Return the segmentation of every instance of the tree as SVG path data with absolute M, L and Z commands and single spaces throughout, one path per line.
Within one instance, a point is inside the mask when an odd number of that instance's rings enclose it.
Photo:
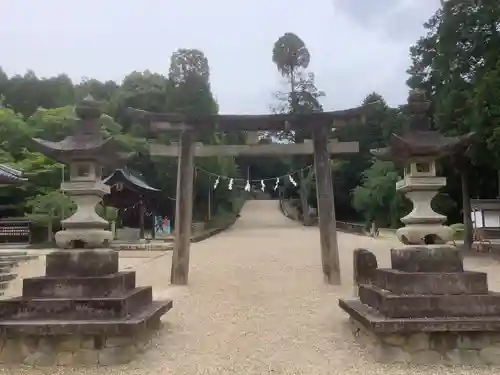
M 195 81 L 201 84 L 209 85 L 210 77 L 210 70 L 208 60 L 202 51 L 195 49 L 180 49 L 172 54 L 169 73 L 169 81 L 176 87 L 183 85 L 190 81 Z
M 115 95 L 118 91 L 120 87 L 116 82 L 108 80 L 104 82 L 94 79 L 90 79 L 86 78 L 80 83 L 75 86 L 75 95 L 78 100 L 82 100 L 89 95 L 93 97 L 94 99 L 99 101 L 110 102 Z
M 466 162 L 461 158 L 452 159 L 460 177 L 466 240 L 466 244 L 472 245 L 472 223 L 470 217 L 470 189 L 468 185 L 472 166 L 491 165 L 493 160 L 498 170 L 500 160 L 491 146 L 494 142 L 493 136 L 496 125 L 495 116 L 491 114 L 496 100 L 496 90 L 491 83 L 499 60 L 500 35 L 498 24 L 500 17 L 500 5 L 496 2 L 484 2 L 451 0 L 444 3 L 442 8 L 437 11 L 424 26 L 428 32 L 411 50 L 412 64 L 408 72 L 411 76 L 408 83 L 411 88 L 420 88 L 425 90 L 431 95 L 436 127 L 446 135 L 460 135 L 474 130 L 477 134 L 476 141 L 471 151 L 472 163 Z M 446 190 L 451 191 L 454 186 L 450 183 Z
M 54 220 L 57 220 L 58 222 L 72 215 L 76 211 L 76 206 L 72 200 L 66 195 L 59 191 L 52 191 L 45 194 L 40 194 L 27 201 L 26 206 L 31 212 L 26 214 L 29 219 L 34 221 L 39 224 L 47 227 L 47 239 L 50 243 L 52 241 Z
M 355 188 L 351 193 L 353 206 L 358 211 L 363 214 L 366 222 L 370 222 L 375 221 L 378 227 L 398 226 L 399 220 L 407 205 L 402 195 L 396 191 L 396 184 L 401 178 L 400 174 L 392 162 L 377 161 L 362 174 L 363 179 L 361 185 Z
M 73 106 L 67 106 L 63 107 L 46 109 L 44 108 L 39 108 L 28 118 L 26 122 L 29 128 L 31 134 L 30 135 L 52 141 L 60 141 L 72 131 L 75 125 L 76 117 Z
M 208 60 L 201 50 L 194 49 L 180 49 L 172 54 L 169 72 L 169 79 L 170 95 L 167 105 L 168 111 L 190 115 L 210 115 L 218 113 L 218 105 L 211 90 L 210 81 L 210 70 Z M 202 168 L 213 171 L 223 176 L 237 176 L 239 171 L 235 158 L 230 157 L 201 158 L 197 163 Z M 199 212 L 195 212 L 195 215 L 210 216 L 205 214 L 208 210 L 207 197 L 215 181 L 208 176 L 198 175 L 196 179 L 195 192 L 195 205 L 205 208 Z M 235 192 L 224 189 L 216 189 L 213 203 L 230 211 L 235 201 Z M 230 141 L 235 138 L 214 132 L 199 134 L 198 140 L 206 144 L 223 144 Z
M 66 75 L 62 74 L 52 78 L 39 79 L 33 71 L 28 71 L 24 76 L 18 75 L 10 78 L 7 83 L 4 83 L 4 92 L 2 93 L 5 97 L 5 104 L 16 112 L 21 114 L 25 119 L 30 116 L 40 107 L 49 108 L 60 107 L 75 103 L 74 88 L 71 79 Z
M 339 141 L 348 142 L 354 141 L 359 143 L 359 152 L 355 154 L 347 155 L 342 158 L 343 163 L 339 164 L 334 172 L 336 183 L 334 187 L 336 200 L 336 209 L 339 213 L 338 217 L 343 217 L 343 220 L 358 220 L 359 211 L 353 210 L 351 199 L 351 191 L 361 184 L 363 180 L 363 174 L 374 162 L 371 150 L 387 146 L 392 133 L 400 133 L 406 120 L 406 116 L 397 108 L 390 108 L 383 97 L 374 91 L 366 96 L 361 105 L 370 104 L 370 108 L 365 117 L 365 121 L 354 122 L 335 131 L 334 134 L 338 137 Z
M 10 155 L 17 155 L 22 151 L 22 147 L 26 145 L 27 138 L 31 133 L 29 128 L 24 121 L 21 115 L 15 113 L 12 109 L 0 107 L 0 149 Z
M 170 99 L 167 104 L 168 110 L 193 115 L 208 115 L 218 113 L 218 106 L 211 91 L 210 84 L 210 71 L 208 61 L 203 52 L 195 49 L 180 49 L 172 54 L 169 72 L 169 82 L 172 92 Z
M 149 130 L 144 128 L 140 125 L 132 122 L 128 112 L 129 107 L 155 112 L 163 112 L 167 109 L 166 105 L 168 96 L 168 91 L 169 87 L 168 80 L 165 76 L 147 70 L 143 72 L 134 71 L 125 77 L 120 88 L 114 92 L 109 105 L 110 113 L 114 118 L 116 122 L 120 123 L 123 127 L 124 133 L 133 129 L 137 135 L 145 136 L 149 134 Z
M 90 94 L 103 104 L 102 129 L 103 137 L 111 136 L 134 154 L 128 161 L 127 166 L 142 174 L 149 184 L 161 189 L 164 193 L 158 205 L 159 210 L 172 217 L 175 212 L 173 202 L 166 196 L 175 196 L 176 188 L 177 167 L 175 159 L 153 160 L 149 154 L 147 144 L 152 134 L 144 124 L 135 122 L 129 114 L 128 106 L 154 112 L 178 112 L 190 114 L 214 114 L 218 112 L 218 106 L 211 91 L 208 60 L 200 50 L 181 49 L 173 55 L 168 77 L 150 71 L 130 73 L 121 83 L 86 78 L 80 83 L 74 85 L 66 74 L 41 79 L 32 71 L 9 78 L 0 67 L 0 163 L 22 170 L 29 181 L 21 186 L 0 186 L 0 216 L 18 216 L 31 211 L 33 207 L 25 205 L 36 197 L 42 198 L 58 190 L 64 173 L 67 174 L 67 168 L 38 153 L 30 152 L 30 137 L 38 137 L 48 140 L 59 141 L 71 132 L 75 124 L 74 105 L 81 99 Z M 238 177 L 240 167 L 233 158 L 224 159 L 215 158 L 197 160 L 197 166 L 233 177 Z M 202 218 L 205 214 L 207 191 L 214 183 L 201 172 L 195 179 L 196 202 L 195 215 Z M 236 199 L 237 190 L 218 189 L 212 203 L 213 213 L 223 208 L 230 211 Z M 239 132 L 226 134 L 213 133 L 201 134 L 200 140 L 206 143 L 223 144 L 244 142 L 244 134 Z M 157 142 L 169 143 L 176 140 L 176 135 L 157 136 Z
M 319 111 L 323 111 L 319 99 L 326 94 L 315 87 L 314 74 L 305 72 L 310 62 L 311 56 L 305 44 L 296 34 L 290 33 L 286 33 L 275 42 L 272 52 L 272 59 L 281 75 L 287 79 L 289 87 L 286 93 L 278 92 L 276 96 L 280 103 L 276 111 L 282 113 L 309 113 Z M 310 187 L 312 180 L 312 170 L 308 176 L 301 171 L 299 174 L 299 183 L 300 209 L 304 222 L 309 223 L 311 218 L 308 217 L 308 198 Z M 276 135 L 280 138 L 297 143 L 303 143 L 305 139 L 311 137 L 309 129 L 302 129 L 299 131 L 291 132 L 281 132 Z M 292 164 L 295 168 L 301 168 L 312 161 L 310 156 L 308 157 L 294 157 Z
M 308 68 L 310 61 L 310 54 L 304 42 L 295 33 L 286 33 L 276 41 L 273 48 L 272 59 L 281 74 L 285 77 L 289 79 L 293 91 L 295 86 L 296 78 L 300 73 L 300 71 Z

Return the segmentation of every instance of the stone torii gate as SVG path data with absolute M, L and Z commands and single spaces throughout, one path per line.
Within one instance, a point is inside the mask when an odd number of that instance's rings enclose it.
M 339 111 L 314 113 L 309 114 L 259 115 L 222 115 L 194 116 L 166 113 L 154 113 L 130 108 L 131 112 L 137 119 L 148 122 L 152 133 L 180 133 L 180 144 L 166 145 L 152 143 L 149 150 L 153 156 L 178 157 L 178 165 L 176 206 L 175 245 L 172 261 L 171 284 L 186 285 L 188 281 L 192 214 L 193 204 L 194 157 L 225 156 L 246 156 L 314 154 L 314 162 L 317 185 L 317 194 L 322 267 L 325 282 L 332 284 L 340 284 L 340 275 L 333 189 L 330 161 L 330 154 L 357 153 L 359 148 L 358 142 L 348 142 L 328 141 L 331 130 L 343 126 L 349 121 L 363 121 L 366 106 Z M 198 133 L 217 132 L 244 131 L 255 134 L 259 131 L 275 131 L 300 129 L 306 127 L 312 131 L 313 140 L 300 144 L 256 144 L 255 140 L 245 145 L 205 145 L 194 142 Z

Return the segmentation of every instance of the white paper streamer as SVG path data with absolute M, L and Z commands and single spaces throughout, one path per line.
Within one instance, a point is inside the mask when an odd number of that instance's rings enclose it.
M 297 183 L 290 174 L 288 177 L 289 177 L 289 181 L 292 183 L 294 187 L 297 187 Z
M 233 186 L 234 180 L 235 179 L 231 178 L 228 185 L 228 190 L 232 190 Z
M 250 182 L 251 181 L 247 180 L 244 190 L 248 192 L 252 191 L 251 190 Z
M 279 177 L 277 178 L 276 179 L 275 185 L 274 187 L 274 191 L 276 191 L 278 189 L 280 180 L 279 181 Z
M 217 187 L 220 181 L 220 177 L 218 176 L 214 184 L 213 189 L 215 190 Z
M 265 190 L 265 185 L 263 180 L 261 180 L 261 191 L 264 192 Z

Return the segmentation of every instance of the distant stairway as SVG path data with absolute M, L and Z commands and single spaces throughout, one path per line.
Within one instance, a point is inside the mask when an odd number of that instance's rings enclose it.
M 12 271 L 18 267 L 19 263 L 24 262 L 37 258 L 37 256 L 28 255 L 28 252 L 19 252 L 1 251 L 0 249 L 0 296 L 3 296 L 5 291 L 13 280 L 17 278 L 17 274 Z

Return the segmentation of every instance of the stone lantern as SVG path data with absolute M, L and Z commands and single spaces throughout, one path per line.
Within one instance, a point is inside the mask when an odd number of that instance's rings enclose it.
M 408 131 L 401 136 L 393 134 L 388 148 L 373 150 L 372 153 L 379 159 L 392 161 L 398 165 L 404 166 L 404 178 L 396 184 L 396 189 L 404 193 L 413 202 L 413 210 L 400 220 L 406 225 L 397 231 L 397 235 L 400 241 L 407 245 L 412 244 L 444 244 L 452 239 L 453 232 L 450 227 L 443 225 L 447 217 L 435 212 L 431 206 L 431 202 L 440 189 L 446 185 L 446 178 L 438 176 L 436 170 L 436 161 L 446 156 L 465 151 L 472 140 L 473 133 L 458 137 L 446 137 L 431 128 L 428 112 L 430 105 L 422 91 L 414 90 L 410 94 L 405 111 L 410 116 L 410 125 Z
M 152 286 L 136 286 L 136 273 L 131 270 L 121 271 L 119 267 L 119 252 L 108 248 L 112 237 L 106 221 L 96 214 L 95 207 L 109 191 L 109 187 L 101 182 L 103 166 L 114 167 L 121 162 L 118 144 L 112 138 L 104 139 L 101 134 L 101 112 L 97 102 L 88 97 L 75 108 L 78 119 L 73 133 L 58 143 L 34 138 L 32 148 L 62 163 L 69 165 L 71 180 L 60 187 L 76 202 L 77 209 L 73 216 L 63 221 L 64 229 L 56 234 L 56 240 L 59 247 L 72 249 L 55 251 L 45 256 L 45 276 L 23 278 L 22 296 L 0 301 L 0 339 L 2 346 L 0 353 L 0 363 L 14 365 L 20 364 L 39 366 L 103 366 L 129 363 L 148 348 L 153 334 L 162 327 L 160 318 L 174 306 L 172 300 L 153 300 Z
M 70 181 L 62 183 L 61 188 L 77 205 L 77 210 L 72 216 L 61 222 L 63 229 L 55 235 L 57 245 L 62 248 L 104 248 L 109 246 L 113 236 L 109 228 L 109 223 L 98 215 L 95 210 L 96 205 L 101 202 L 103 196 L 110 193 L 110 188 L 101 181 L 103 167 L 116 166 L 120 164 L 119 145 L 111 138 L 103 139 L 101 132 L 101 111 L 98 103 L 90 97 L 88 97 L 74 109 L 78 118 L 74 132 L 58 143 L 35 138 L 35 148 L 43 154 L 69 166 L 70 174 Z
M 465 152 L 471 142 L 473 133 L 458 137 L 446 137 L 431 129 L 427 112 L 430 105 L 421 91 L 412 91 L 406 108 L 411 120 L 409 130 L 400 136 L 392 135 L 389 147 L 375 152 L 376 156 L 384 160 L 391 160 L 405 168 L 403 180 L 397 183 L 397 189 L 405 193 L 414 205 L 412 212 L 401 219 L 406 226 L 398 231 L 398 236 L 406 246 L 390 249 L 390 268 L 379 268 L 374 254 L 365 249 L 357 249 L 354 254 L 356 297 L 339 299 L 339 305 L 349 316 L 350 325 L 356 337 L 366 343 L 366 349 L 373 354 L 377 361 L 386 363 L 401 362 L 410 362 L 422 364 L 477 364 L 500 365 L 500 294 L 488 290 L 487 273 L 464 270 L 463 255 L 459 247 L 445 243 L 451 238 L 451 230 L 443 224 L 445 218 L 432 210 L 431 201 L 439 189 L 447 182 L 436 174 L 436 161 L 443 157 Z

